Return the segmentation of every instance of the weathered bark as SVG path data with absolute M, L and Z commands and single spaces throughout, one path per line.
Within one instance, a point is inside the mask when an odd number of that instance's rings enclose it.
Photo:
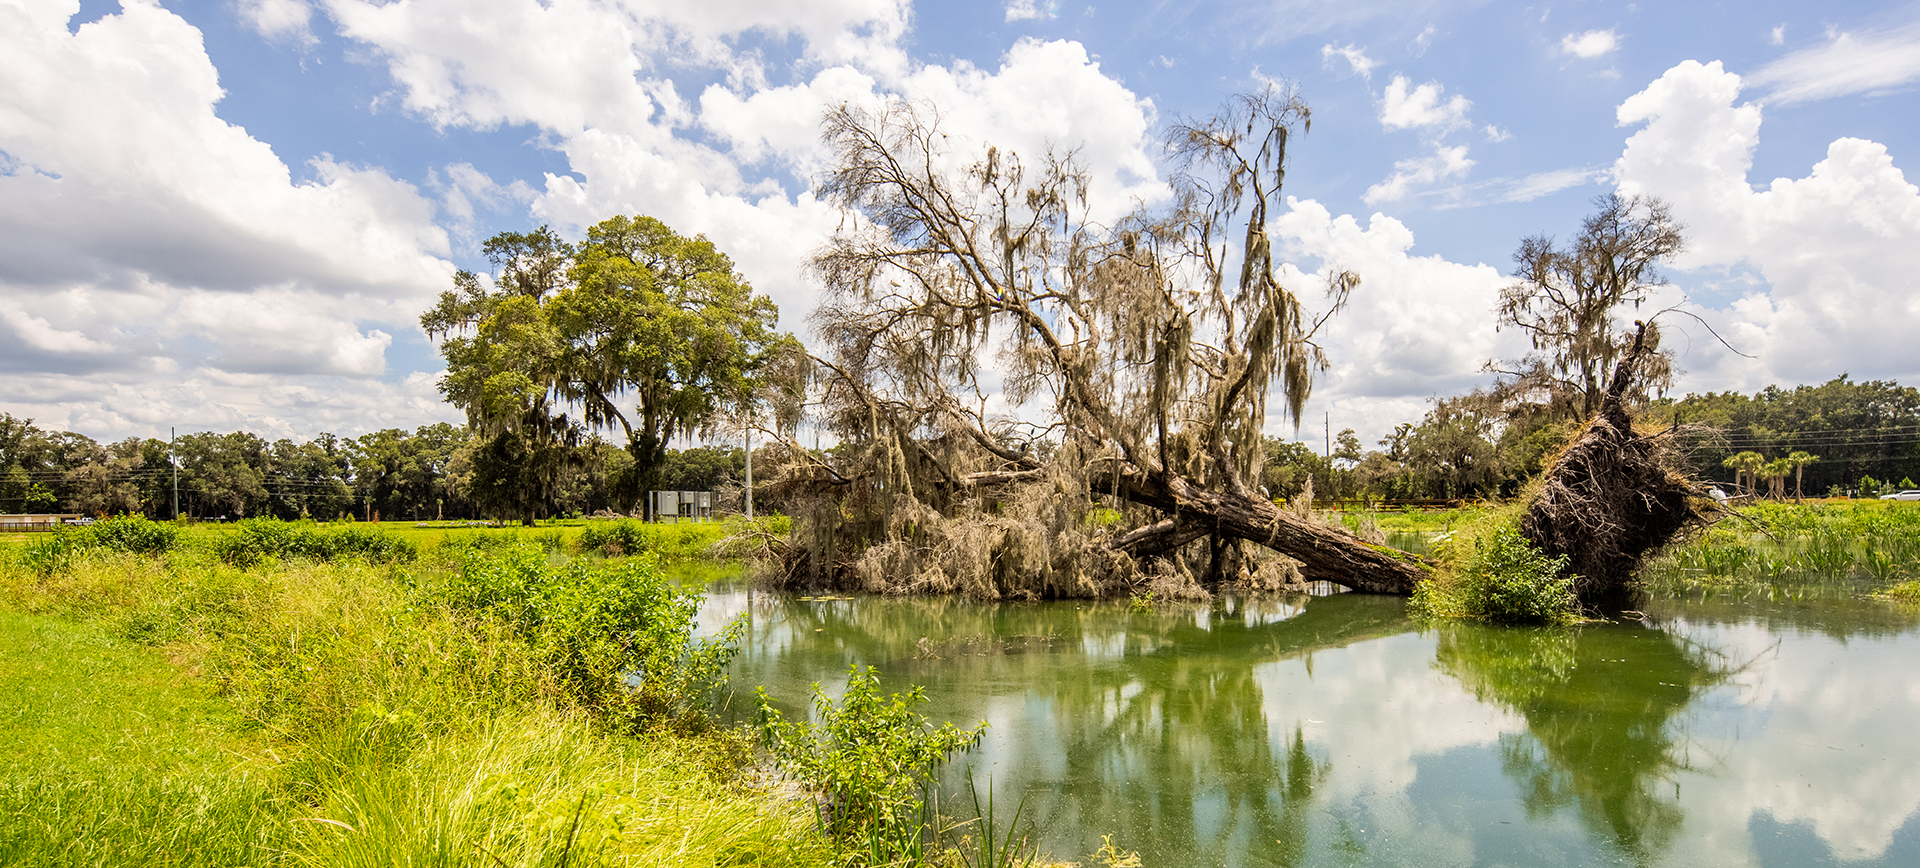
M 1551 557 L 1569 557 L 1566 574 L 1574 578 L 1574 588 L 1584 605 L 1601 610 L 1623 608 L 1632 603 L 1634 573 L 1645 556 L 1670 542 L 1685 529 L 1705 522 L 1699 483 L 1678 469 L 1665 432 L 1637 436 L 1624 400 L 1639 365 L 1650 352 L 1644 324 L 1638 323 L 1633 347 L 1617 367 L 1599 411 L 1577 439 L 1548 469 L 1520 524 L 1521 534 Z
M 1108 547 L 1134 557 L 1162 554 L 1204 536 L 1244 540 L 1263 546 L 1300 562 L 1301 577 L 1308 581 L 1327 581 L 1362 592 L 1408 595 L 1429 572 L 1420 558 L 1366 543 L 1337 528 L 1305 520 L 1261 498 L 1206 489 L 1183 477 L 1144 478 L 1122 474 L 1117 487 L 1125 499 L 1173 513 L 1173 517 L 1110 540 Z

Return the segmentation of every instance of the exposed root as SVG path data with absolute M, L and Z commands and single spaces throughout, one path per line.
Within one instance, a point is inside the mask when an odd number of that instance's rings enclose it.
M 1643 559 L 1689 529 L 1706 525 L 1714 513 L 1711 501 L 1701 495 L 1703 485 L 1685 473 L 1667 431 L 1636 432 L 1622 399 L 1644 348 L 1644 326 L 1631 351 L 1619 365 L 1601 409 L 1572 444 L 1549 466 L 1520 523 L 1521 533 L 1551 557 L 1569 556 L 1568 572 L 1574 579 L 1574 589 L 1585 607 L 1607 610 L 1630 605 L 1635 572 Z

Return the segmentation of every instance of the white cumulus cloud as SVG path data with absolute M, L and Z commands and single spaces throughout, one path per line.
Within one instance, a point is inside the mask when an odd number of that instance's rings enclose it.
M 1592 30 L 1576 34 L 1569 33 L 1560 41 L 1560 52 L 1584 59 L 1597 58 L 1616 51 L 1620 44 L 1617 32 L 1610 30 Z
M 1396 74 L 1385 90 L 1380 111 L 1380 119 L 1384 127 L 1388 130 L 1423 127 L 1446 129 L 1464 125 L 1471 102 L 1459 94 L 1443 99 L 1444 87 L 1437 82 L 1429 82 L 1416 86 L 1405 76 Z
M 1804 178 L 1778 178 L 1757 191 L 1748 177 L 1762 122 L 1761 107 L 1739 101 L 1741 78 L 1714 64 L 1681 62 L 1617 109 L 1622 125 L 1645 125 L 1630 137 L 1613 170 L 1622 192 L 1658 195 L 1670 202 L 1686 227 L 1691 248 L 1678 264 L 1687 268 L 1756 267 L 1768 285 L 1708 314 L 1743 351 L 1759 357 L 1757 363 L 1722 355 L 1701 360 L 1715 367 L 1706 373 L 1716 388 L 1751 388 L 1770 383 L 1818 382 L 1847 371 L 1858 377 L 1920 378 L 1920 357 L 1912 353 L 1912 336 L 1920 331 L 1920 190 L 1905 177 L 1884 145 L 1856 138 L 1837 138 Z
M 214 113 L 223 92 L 197 30 L 157 4 L 129 2 L 118 12 L 69 31 L 78 3 L 0 4 L 0 150 L 11 159 L 0 179 L 0 298 L 0 407 L 53 424 L 97 424 L 99 434 L 150 433 L 167 420 L 191 426 L 251 415 L 237 406 L 289 408 L 277 429 L 303 429 L 403 405 L 379 383 L 393 338 L 451 277 L 447 234 L 434 223 L 435 203 L 382 170 L 314 156 L 297 173 L 268 146 Z M 299 389 L 331 390 L 344 409 L 327 419 L 299 416 Z M 217 384 L 266 377 L 252 393 Z M 142 395 L 137 413 L 112 395 Z M 182 381 L 202 381 L 207 387 L 182 392 Z

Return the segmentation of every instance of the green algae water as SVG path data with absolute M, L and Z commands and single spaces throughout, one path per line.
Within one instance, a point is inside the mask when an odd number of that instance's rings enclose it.
M 946 790 L 964 793 L 967 774 L 1005 806 L 1023 796 L 1046 853 L 1085 864 L 1107 834 L 1150 866 L 1920 866 L 1920 608 L 1827 592 L 1676 595 L 1650 603 L 1644 620 L 1548 630 L 1452 625 L 1422 628 L 1405 618 L 1403 600 L 1350 594 L 1234 599 L 1132 612 L 1125 603 L 1060 602 L 994 605 L 942 599 L 812 599 L 753 594 L 723 583 L 714 587 L 702 617 L 711 625 L 746 611 L 752 627 L 730 675 L 740 697 L 762 683 L 789 714 L 805 716 L 811 682 L 838 694 L 850 664 L 879 665 L 888 690 L 925 685 L 932 719 L 991 724 L 982 746 L 947 769 Z

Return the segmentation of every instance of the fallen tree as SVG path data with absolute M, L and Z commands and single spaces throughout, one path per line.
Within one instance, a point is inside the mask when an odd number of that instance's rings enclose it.
M 897 101 L 876 112 L 845 105 L 827 117 L 825 138 L 838 159 L 823 189 L 842 209 L 843 225 L 813 264 L 829 295 L 812 319 L 825 352 L 794 367 L 810 378 L 814 420 L 840 441 L 832 451 L 807 450 L 794 440 L 792 404 L 775 413 L 786 459 L 768 493 L 785 501 L 796 523 L 787 541 L 773 544 L 776 584 L 902 592 L 960 592 L 982 597 L 1101 596 L 1152 590 L 1181 597 L 1232 585 L 1273 590 L 1319 579 L 1374 593 L 1408 593 L 1427 571 L 1420 559 L 1364 542 L 1342 528 L 1276 505 L 1257 486 L 1270 393 L 1277 391 L 1295 425 L 1324 357 L 1313 336 L 1360 282 L 1333 264 L 1324 269 L 1327 309 L 1312 318 L 1279 278 L 1266 221 L 1279 200 L 1290 136 L 1308 125 L 1308 109 L 1288 93 L 1241 96 L 1214 120 L 1176 126 L 1167 143 L 1179 162 L 1165 206 L 1139 209 L 1106 225 L 1091 218 L 1088 175 L 1069 155 L 1048 154 L 1036 171 L 995 148 L 964 164 L 930 108 Z M 1009 406 L 990 416 L 990 390 Z
M 1565 572 L 1584 607 L 1600 610 L 1624 608 L 1631 602 L 1634 575 L 1642 560 L 1686 531 L 1709 523 L 1716 508 L 1702 495 L 1703 485 L 1684 470 L 1673 447 L 1675 428 L 1636 431 L 1627 401 L 1640 370 L 1658 355 L 1647 324 L 1637 322 L 1630 349 L 1616 367 L 1595 415 L 1565 451 L 1548 466 L 1519 523 L 1520 534 L 1550 557 L 1568 557 Z

